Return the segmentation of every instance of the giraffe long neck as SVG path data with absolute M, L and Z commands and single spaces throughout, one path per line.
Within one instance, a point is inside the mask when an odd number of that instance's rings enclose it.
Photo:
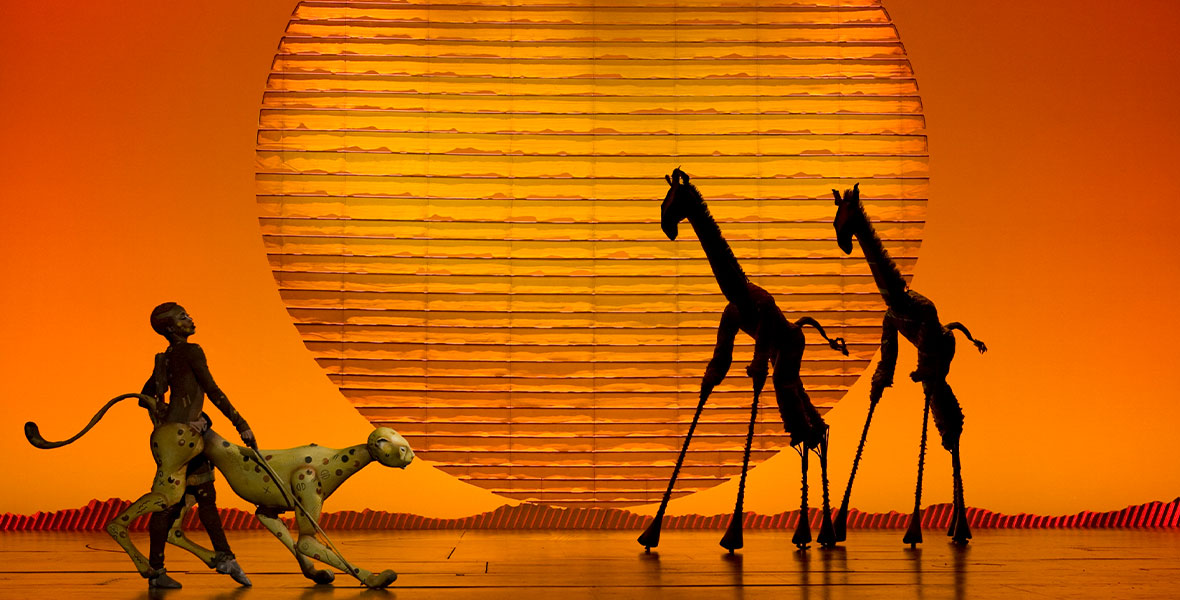
M 729 302 L 737 304 L 739 308 L 752 303 L 752 298 L 747 287 L 748 278 L 742 269 L 728 243 L 723 236 L 718 225 L 702 198 L 698 208 L 690 213 L 688 218 L 708 258 L 711 268 L 723 294 Z
M 906 283 L 904 278 L 882 243 L 865 211 L 862 205 L 859 209 L 862 224 L 856 232 L 856 237 L 868 263 L 876 284 L 886 304 L 891 307 L 905 297 Z

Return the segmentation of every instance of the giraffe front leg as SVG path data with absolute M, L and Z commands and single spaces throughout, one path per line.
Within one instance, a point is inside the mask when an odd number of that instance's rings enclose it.
M 277 517 L 277 513 L 269 512 L 265 509 L 260 508 L 256 513 L 256 517 L 264 527 L 274 535 L 293 555 L 296 559 L 304 576 L 318 584 L 324 585 L 333 583 L 335 576 L 331 571 L 315 568 L 314 563 L 296 549 L 294 541 L 285 523 Z
M 391 570 L 375 573 L 351 564 L 336 552 L 326 546 L 315 536 L 317 523 L 322 510 L 323 496 L 322 485 L 313 469 L 298 470 L 293 477 L 304 477 L 293 481 L 292 489 L 302 508 L 296 508 L 296 519 L 299 531 L 299 537 L 295 547 L 303 555 L 330 565 L 353 576 L 365 586 L 374 589 L 386 587 L 397 579 L 397 574 Z

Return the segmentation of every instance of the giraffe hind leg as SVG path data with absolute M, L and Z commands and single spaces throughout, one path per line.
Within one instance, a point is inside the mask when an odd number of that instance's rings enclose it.
M 801 458 L 802 482 L 802 490 L 800 514 L 798 524 L 792 539 L 792 543 L 800 550 L 804 550 L 812 540 L 810 529 L 810 515 L 807 502 L 808 489 L 807 482 L 807 476 L 808 466 L 807 461 L 808 455 L 808 451 L 805 446 L 795 448 L 799 451 Z
M 823 547 L 827 548 L 836 547 L 837 539 L 831 513 L 828 476 L 827 472 L 828 428 L 825 423 L 824 427 L 823 440 L 816 450 L 820 460 L 823 491 L 822 522 L 817 542 Z
M 949 534 L 952 538 L 954 543 L 961 545 L 966 545 L 972 536 L 968 522 L 964 496 L 959 449 L 957 442 L 952 451 L 952 462 L 954 481 L 954 510 L 955 516 Z
M 912 548 L 923 541 L 923 536 L 921 528 L 921 499 L 923 479 L 924 463 L 927 443 L 929 418 L 931 407 L 931 398 L 927 393 L 923 416 L 919 456 L 918 460 L 917 477 L 915 492 L 915 504 L 908 528 L 903 538 L 903 544 L 909 544 Z

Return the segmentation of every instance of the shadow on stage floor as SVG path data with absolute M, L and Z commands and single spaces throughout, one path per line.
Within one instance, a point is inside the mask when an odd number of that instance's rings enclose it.
M 374 570 L 392 568 L 401 575 L 388 591 L 363 590 L 341 573 L 334 586 L 316 586 L 299 575 L 295 561 L 268 533 L 229 532 L 240 562 L 253 580 L 254 588 L 239 588 L 226 576 L 214 573 L 178 548 L 169 547 L 169 572 L 185 585 L 181 590 L 149 594 L 127 559 L 105 533 L 0 533 L 0 598 L 137 598 L 255 600 L 275 598 L 327 599 L 508 598 L 513 600 L 595 598 L 801 598 L 806 599 L 1071 597 L 1076 598 L 1167 598 L 1180 591 L 1180 530 L 1033 530 L 977 531 L 972 545 L 962 549 L 949 544 L 937 531 L 927 530 L 926 543 L 913 551 L 900 543 L 902 531 L 854 531 L 841 549 L 798 552 L 790 545 L 790 531 L 748 531 L 744 549 L 731 556 L 717 545 L 722 531 L 665 531 L 660 547 L 647 555 L 634 539 L 639 532 L 561 531 L 374 531 L 330 532 L 341 552 L 359 566 Z M 146 549 L 146 539 L 140 535 L 135 542 Z

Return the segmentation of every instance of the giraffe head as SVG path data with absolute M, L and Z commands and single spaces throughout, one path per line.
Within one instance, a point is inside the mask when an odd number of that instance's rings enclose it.
M 661 228 L 670 240 L 675 240 L 678 234 L 678 223 L 689 216 L 691 212 L 702 204 L 703 200 L 695 187 L 689 183 L 689 176 L 678 168 L 675 168 L 670 176 L 666 175 L 665 179 L 670 186 L 661 208 Z
M 386 427 L 378 427 L 370 434 L 366 446 L 371 457 L 382 464 L 389 467 L 405 468 L 414 459 L 414 454 L 407 441 L 394 430 Z
M 835 199 L 835 203 L 838 209 L 833 222 L 839 247 L 846 254 L 850 254 L 852 250 L 852 238 L 863 221 L 864 217 L 863 209 L 859 197 L 859 185 L 857 182 L 852 189 L 846 190 L 842 197 L 839 191 L 832 189 Z

